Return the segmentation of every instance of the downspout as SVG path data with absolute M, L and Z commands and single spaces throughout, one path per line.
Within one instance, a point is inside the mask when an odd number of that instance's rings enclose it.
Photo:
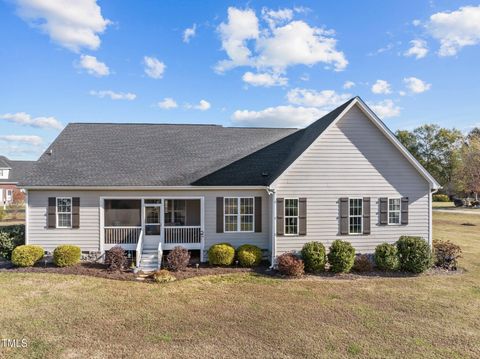
M 271 264 L 270 268 L 273 268 L 274 266 L 276 254 L 276 202 L 277 194 L 276 196 L 276 191 L 274 188 L 268 187 L 267 186 L 266 190 L 271 199 L 270 204 L 271 202 L 271 224 L 270 228 L 271 232 Z

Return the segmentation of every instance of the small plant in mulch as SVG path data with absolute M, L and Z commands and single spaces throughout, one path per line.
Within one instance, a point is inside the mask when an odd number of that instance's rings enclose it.
M 167 270 L 161 269 L 163 270 L 158 270 L 152 273 L 151 276 L 152 280 L 156 283 L 164 283 L 171 282 L 176 280 L 176 277 L 174 276 Z
M 186 248 L 180 246 L 176 246 L 173 250 L 171 250 L 167 256 L 167 266 L 170 270 L 175 271 L 182 271 L 186 269 L 189 263 L 190 259 L 190 254 Z
M 433 250 L 435 265 L 438 267 L 449 270 L 457 270 L 458 259 L 461 258 L 462 249 L 459 246 L 449 241 L 435 240 L 433 242 Z
M 125 250 L 119 246 L 116 246 L 105 252 L 105 264 L 109 271 L 121 271 L 126 268 L 128 264 L 128 259 Z
M 279 272 L 284 275 L 296 277 L 304 274 L 304 264 L 303 260 L 298 257 L 294 254 L 289 252 L 290 253 L 285 253 L 277 257 L 277 267 Z

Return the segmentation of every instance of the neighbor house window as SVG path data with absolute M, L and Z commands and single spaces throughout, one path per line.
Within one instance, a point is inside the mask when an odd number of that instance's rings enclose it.
M 228 198 L 224 198 L 224 232 L 253 232 L 254 226 L 254 197 L 234 198 L 230 198 L 226 197 Z
M 359 198 L 349 198 L 349 234 L 362 234 L 363 232 L 362 224 L 363 216 L 363 199 Z
M 72 222 L 72 198 L 57 198 L 57 207 L 56 205 L 57 213 L 57 228 L 71 228 Z
M 9 170 L 5 169 L 0 169 L 0 178 L 8 178 Z
M 299 211 L 298 212 L 299 203 L 298 199 L 285 199 L 284 207 L 285 215 L 285 227 L 284 231 L 285 235 L 298 235 L 298 223 L 299 219 L 298 215 Z
M 388 223 L 393 225 L 398 224 L 400 224 L 401 203 L 401 199 L 399 198 L 389 198 L 388 203 Z
M 10 189 L 9 188 L 6 192 L 6 199 L 7 201 L 11 201 L 13 196 L 13 191 Z

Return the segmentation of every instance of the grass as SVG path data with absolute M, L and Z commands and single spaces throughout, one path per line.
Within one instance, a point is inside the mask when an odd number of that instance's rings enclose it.
M 281 358 L 304 357 L 352 358 L 389 357 L 424 358 L 480 358 L 480 216 L 443 213 L 434 213 L 434 238 L 453 240 L 464 248 L 464 256 L 460 264 L 466 271 L 461 274 L 409 277 L 349 279 L 336 278 L 285 280 L 250 274 L 238 274 L 194 278 L 160 285 L 117 281 L 88 277 L 45 274 L 0 272 L 0 338 L 27 338 L 29 348 L 9 349 L 0 347 L 0 357 L 153 357 L 244 357 Z M 467 222 L 478 226 L 463 226 Z
M 4 211 L 4 216 L 3 217 L 0 221 L 0 226 L 12 225 L 19 224 L 24 224 L 25 222 L 25 209 L 19 209 L 16 214 L 11 210 L 10 209 L 4 210 L 2 206 L 0 209 Z
M 446 209 L 455 208 L 454 203 L 452 202 L 432 202 L 432 207 L 435 208 L 444 208 Z

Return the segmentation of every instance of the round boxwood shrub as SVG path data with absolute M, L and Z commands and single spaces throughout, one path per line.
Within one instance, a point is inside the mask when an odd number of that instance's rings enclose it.
M 80 262 L 81 256 L 81 248 L 77 246 L 71 245 L 60 245 L 54 250 L 53 254 L 53 258 L 54 264 L 60 267 L 72 266 Z
M 314 241 L 305 243 L 301 251 L 301 255 L 304 261 L 305 269 L 308 272 L 320 272 L 325 270 L 325 266 L 327 261 L 326 251 L 324 245 L 319 242 Z
M 432 265 L 432 259 L 431 250 L 427 242 L 422 237 L 406 236 L 401 236 L 399 240 L 396 243 L 400 265 L 400 269 L 408 272 L 417 273 L 422 273 Z
M 227 266 L 232 264 L 234 260 L 235 254 L 235 250 L 233 246 L 228 243 L 219 243 L 219 244 L 212 245 L 208 251 L 208 260 L 211 265 L 223 265 Z
M 377 268 L 381 270 L 389 271 L 393 271 L 398 270 L 399 266 L 399 260 L 397 251 L 397 247 L 395 245 L 386 243 L 382 243 L 376 247 L 374 255 L 374 261 Z
M 336 273 L 346 273 L 350 271 L 353 266 L 355 258 L 355 250 L 349 242 L 340 240 L 335 240 L 330 247 L 328 255 L 328 262 L 329 260 L 331 270 Z
M 22 245 L 15 248 L 12 253 L 12 263 L 16 266 L 22 267 L 26 267 L 33 266 L 37 262 L 42 259 L 44 255 L 44 251 L 42 247 L 35 245 Z
M 241 246 L 237 250 L 237 256 L 239 263 L 242 267 L 251 267 L 258 266 L 262 259 L 262 252 L 259 247 L 252 245 L 246 244 Z

